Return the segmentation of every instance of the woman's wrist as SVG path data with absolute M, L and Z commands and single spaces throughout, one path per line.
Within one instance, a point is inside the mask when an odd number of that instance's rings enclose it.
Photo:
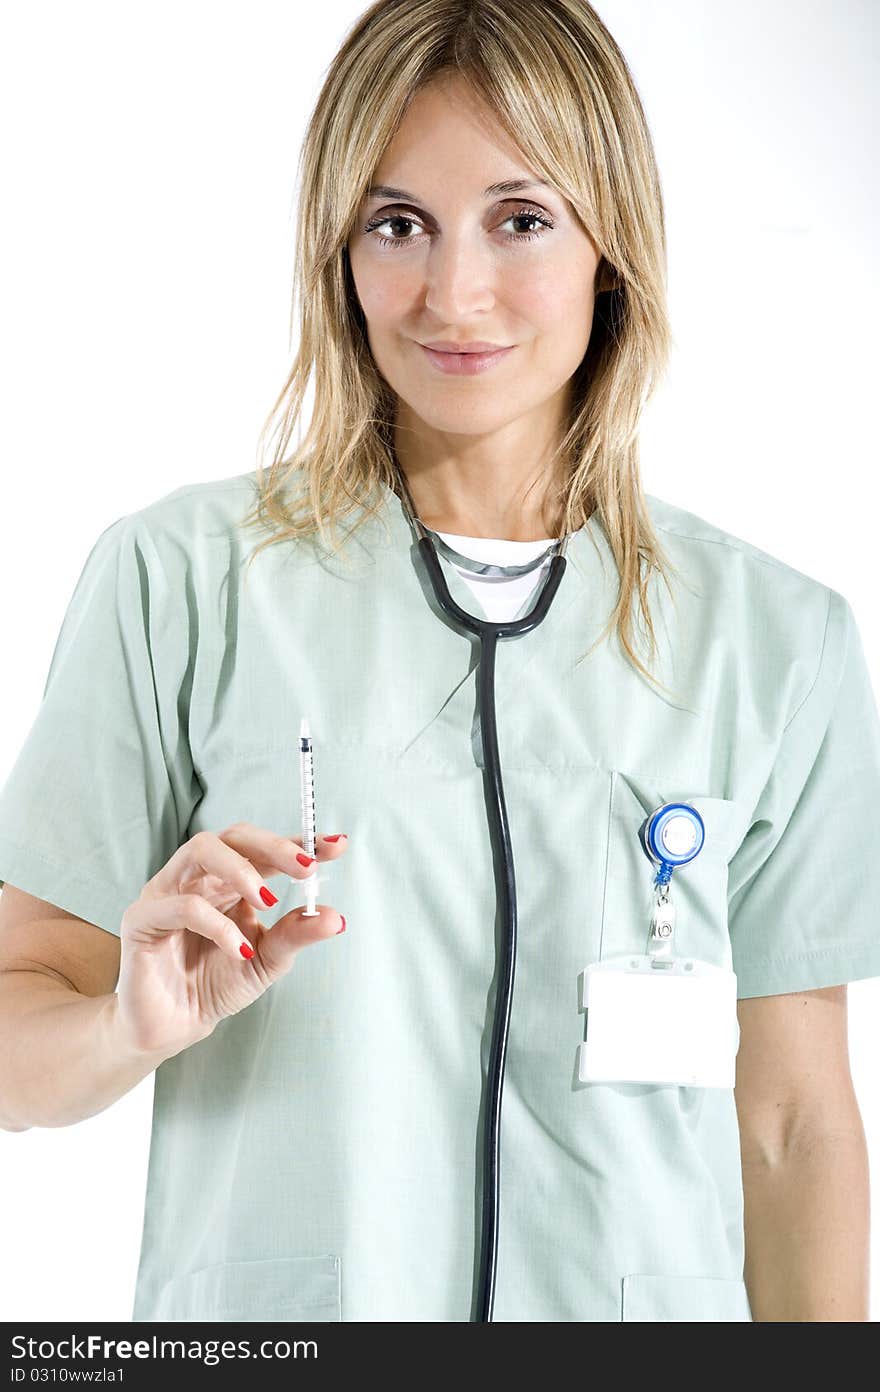
M 154 1047 L 147 1046 L 137 1039 L 129 1028 L 121 1011 L 118 990 L 106 997 L 106 1007 L 101 1018 L 108 1042 L 109 1057 L 128 1062 L 133 1068 L 142 1068 L 144 1075 L 183 1050 L 208 1035 L 196 1036 L 192 1039 L 179 1042 L 172 1042 Z

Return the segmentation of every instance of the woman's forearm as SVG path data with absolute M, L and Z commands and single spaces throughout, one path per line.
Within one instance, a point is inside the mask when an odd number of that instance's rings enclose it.
M 869 1317 L 869 1239 L 870 1229 L 869 1162 L 861 1117 L 857 1112 L 846 1129 L 817 1131 L 799 1138 L 798 1145 L 775 1163 L 759 1157 L 743 1160 L 745 1215 L 745 1278 L 754 1321 L 867 1321 Z
M 60 1127 L 88 1118 L 112 1104 L 164 1061 L 165 1054 L 145 1054 L 130 1048 L 119 1025 L 116 993 L 91 997 L 82 994 L 53 977 L 37 971 L 13 970 L 0 972 L 0 1129 L 18 1131 L 34 1127 Z

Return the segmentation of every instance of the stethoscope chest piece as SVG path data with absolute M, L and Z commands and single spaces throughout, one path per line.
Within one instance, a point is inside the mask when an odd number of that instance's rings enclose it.
M 705 839 L 705 828 L 703 820 L 695 808 L 685 803 L 667 803 L 658 808 L 646 818 L 639 830 L 639 840 L 646 855 L 658 868 L 657 883 L 667 883 L 675 869 L 689 863 L 699 854 Z

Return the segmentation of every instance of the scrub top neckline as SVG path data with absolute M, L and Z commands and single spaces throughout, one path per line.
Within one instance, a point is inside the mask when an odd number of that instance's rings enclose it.
M 433 538 L 435 547 L 461 571 L 472 576 L 478 576 L 487 581 L 505 581 L 535 575 L 548 565 L 552 555 L 558 551 L 558 542 L 551 538 L 546 542 L 513 543 L 499 539 L 494 541 L 483 538 L 463 538 L 426 528 Z M 464 541 L 468 547 L 464 551 L 453 545 L 453 541 Z M 506 562 L 499 561 L 499 553 L 506 557 Z
M 427 528 L 451 545 L 457 543 L 466 543 L 469 552 L 475 549 L 491 548 L 491 555 L 497 547 L 504 546 L 525 556 L 536 555 L 553 544 L 556 539 L 548 538 L 526 541 L 520 541 L 503 538 L 489 538 L 450 533 L 432 528 Z M 478 554 L 475 559 L 483 559 Z
M 611 547 L 595 512 L 585 526 L 570 535 L 566 553 L 566 570 L 544 620 L 522 640 L 500 642 L 495 661 L 495 698 L 499 720 L 505 718 L 509 701 L 516 706 L 525 670 L 541 663 L 550 671 L 564 671 L 600 635 L 616 602 L 617 572 Z M 426 667 L 421 674 L 422 687 L 431 690 L 426 703 L 435 710 L 432 719 L 413 725 L 411 715 L 400 711 L 402 763 L 419 758 L 424 737 L 436 721 L 467 727 L 476 701 L 477 650 L 472 637 L 462 635 L 438 604 L 418 549 L 417 540 L 402 499 L 382 483 L 383 499 L 375 518 L 378 524 L 365 545 L 385 557 L 380 563 L 386 570 L 405 617 L 417 633 L 419 623 L 432 621 L 425 608 L 467 648 L 455 685 L 449 688 L 449 669 Z M 438 558 L 451 596 L 462 609 L 474 616 L 477 602 L 467 581 L 438 548 Z M 535 592 L 527 593 L 513 620 L 526 616 L 535 602 Z M 382 521 L 387 522 L 391 537 L 390 545 L 383 532 Z M 477 731 L 472 736 L 476 748 Z
M 590 588 L 594 604 L 604 596 L 605 589 L 618 572 L 607 535 L 598 513 L 594 510 L 583 526 L 570 534 L 566 550 L 567 572 L 547 616 L 539 628 L 555 627 L 555 622 L 551 623 L 551 615 L 564 611 L 586 587 Z M 386 520 L 392 535 L 392 545 L 396 551 L 400 543 L 407 542 L 410 548 L 415 547 L 415 535 L 402 499 L 391 487 L 379 480 L 381 500 L 377 514 Z M 470 610 L 473 603 L 473 594 L 465 580 L 438 549 L 438 556 L 451 593 L 461 607 Z M 533 597 L 530 593 L 524 600 L 514 619 L 522 617 L 532 605 Z

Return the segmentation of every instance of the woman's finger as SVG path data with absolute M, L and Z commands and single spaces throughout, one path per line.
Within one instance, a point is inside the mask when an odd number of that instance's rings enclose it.
M 212 876 L 222 883 L 226 883 L 259 912 L 274 903 L 275 896 L 264 882 L 264 873 L 286 873 L 298 879 L 306 879 L 311 869 L 296 858 L 304 853 L 274 833 L 242 825 L 233 827 L 219 835 L 205 830 L 198 832 L 175 851 L 166 863 L 144 887 L 148 895 L 175 895 L 185 892 L 186 884 L 196 875 Z
M 213 942 L 230 956 L 238 960 L 249 959 L 254 955 L 254 948 L 247 937 L 232 920 L 208 903 L 200 894 L 183 894 L 139 898 L 126 909 L 121 922 L 121 936 L 140 943 L 164 937 L 174 932 L 191 931 Z

